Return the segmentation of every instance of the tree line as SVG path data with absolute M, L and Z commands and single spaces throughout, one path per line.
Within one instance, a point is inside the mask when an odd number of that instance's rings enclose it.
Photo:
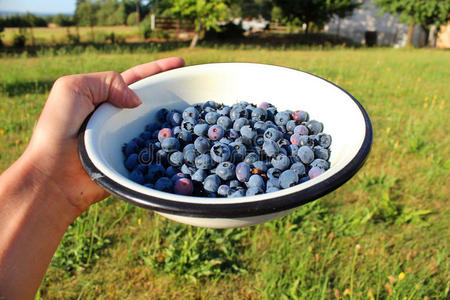
M 358 0 L 149 0 L 145 1 L 135 0 L 77 0 L 75 13 L 71 16 L 61 14 L 44 18 L 30 14 L 0 18 L 0 32 L 2 27 L 31 27 L 46 26 L 50 21 L 60 26 L 90 26 L 133 25 L 137 24 L 151 13 L 161 16 L 173 17 L 182 20 L 186 20 L 195 24 L 195 34 L 196 38 L 204 30 L 215 29 L 219 30 L 217 22 L 237 17 L 246 18 L 256 18 L 261 17 L 267 20 L 274 20 L 287 24 L 304 25 L 306 34 L 311 28 L 320 29 L 334 17 L 343 17 L 351 15 L 355 9 L 361 6 L 362 1 Z M 374 0 L 373 2 L 384 11 L 399 16 L 400 21 L 409 24 L 411 29 L 416 24 L 420 26 L 427 31 L 433 24 L 438 26 L 448 22 L 450 14 L 450 0 Z

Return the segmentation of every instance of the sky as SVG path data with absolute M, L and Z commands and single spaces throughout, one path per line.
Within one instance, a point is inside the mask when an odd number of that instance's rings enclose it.
M 53 14 L 58 13 L 73 14 L 75 10 L 76 0 L 0 0 L 0 11 L 5 11 L 38 13 L 49 13 Z

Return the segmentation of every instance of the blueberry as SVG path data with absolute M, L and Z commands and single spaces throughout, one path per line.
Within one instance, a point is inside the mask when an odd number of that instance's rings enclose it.
M 216 171 L 215 174 L 219 176 L 221 179 L 226 180 L 231 180 L 235 175 L 235 167 L 233 163 L 229 162 L 222 162 L 216 167 Z
M 211 147 L 210 154 L 214 162 L 221 163 L 229 160 L 231 155 L 231 151 L 229 147 L 225 144 L 221 143 L 217 143 Z
M 266 187 L 267 188 L 273 187 L 280 188 L 280 182 L 279 178 L 270 178 L 267 180 Z
M 166 176 L 172 180 L 172 182 L 176 182 L 178 179 L 183 178 L 187 178 L 187 175 L 181 172 L 179 172 L 175 174 L 170 177 Z M 166 174 L 167 176 L 167 173 Z
M 146 183 L 145 185 L 144 183 L 144 186 L 152 189 L 154 188 L 154 184 L 150 183 Z
M 310 164 L 314 159 L 314 153 L 310 147 L 306 146 L 301 146 L 299 149 L 297 154 L 301 161 L 302 162 L 305 164 Z
M 156 181 L 159 178 L 164 176 L 166 172 L 164 168 L 159 164 L 151 164 L 148 166 L 148 170 L 146 175 L 145 176 L 145 181 L 152 183 Z
M 182 152 L 178 151 L 177 151 L 170 154 L 169 161 L 169 162 L 172 166 L 179 167 L 183 164 L 184 160 L 184 156 Z
M 217 194 L 221 196 L 225 196 L 225 197 L 229 195 L 231 191 L 230 187 L 227 185 L 220 185 L 218 189 Z
M 238 189 L 236 188 L 241 187 L 241 183 L 237 180 L 230 180 L 229 183 L 230 189 Z
M 299 180 L 299 184 L 303 183 L 309 180 L 310 179 L 309 176 L 303 176 L 305 177 L 301 177 Z
M 198 136 L 206 136 L 208 133 L 209 125 L 205 123 L 201 123 L 203 124 L 196 124 L 194 127 L 193 132 Z
M 270 103 L 266 102 L 262 102 L 257 106 L 259 107 L 267 110 L 271 105 Z
M 206 177 L 203 183 L 203 188 L 204 186 L 205 191 L 215 193 L 217 192 L 220 185 L 220 179 L 217 175 L 213 174 Z
M 223 138 L 219 140 L 219 142 L 224 144 L 228 145 L 234 141 L 225 137 L 223 137 Z
M 279 179 L 281 188 L 285 189 L 296 185 L 298 182 L 299 178 L 297 174 L 292 170 L 287 170 L 283 172 L 282 172 Z
M 249 147 L 252 145 L 252 140 L 244 136 L 239 136 L 241 137 L 236 138 L 234 142 L 237 143 L 243 144 L 244 146 Z
M 246 153 L 246 149 L 244 145 L 238 142 L 232 142 L 234 143 L 230 143 L 229 146 L 231 150 L 231 157 L 230 161 L 234 163 L 242 161 L 245 157 Z
M 244 162 L 250 165 L 252 164 L 259 159 L 259 157 L 257 153 L 255 152 L 252 152 L 248 153 L 244 159 Z
M 124 154 L 127 156 L 131 155 L 133 153 L 137 153 L 139 149 L 138 145 L 133 141 L 131 141 L 125 145 L 123 149 Z
M 180 125 L 182 120 L 182 115 L 177 111 L 173 110 L 169 112 L 166 117 L 166 121 L 170 123 L 172 127 L 173 126 L 177 126 Z
M 193 132 L 194 128 L 197 123 L 197 120 L 195 118 L 189 117 L 182 120 L 181 126 L 182 130 L 185 130 L 189 132 Z
M 235 107 L 231 109 L 230 113 L 230 117 L 232 121 L 239 119 L 239 118 L 243 118 L 248 119 L 248 111 L 244 108 L 240 106 L 235 106 Z
M 248 119 L 244 118 L 239 118 L 235 120 L 233 124 L 233 129 L 239 132 L 242 127 L 249 124 L 249 123 Z
M 245 125 L 241 127 L 240 132 L 241 136 L 245 137 L 249 139 L 253 139 L 256 135 L 256 131 L 251 128 L 251 126 L 247 125 Z
M 138 154 L 134 153 L 133 153 L 127 157 L 124 164 L 125 164 L 125 167 L 130 171 L 134 169 L 138 164 Z
M 260 175 L 256 174 L 252 175 L 251 175 L 246 183 L 247 187 L 249 188 L 253 187 L 257 187 L 262 189 L 266 188 L 265 187 L 264 179 Z
M 166 169 L 166 173 L 167 177 L 172 178 L 172 176 L 180 172 L 181 171 L 177 168 L 172 166 L 170 166 Z
M 152 137 L 152 133 L 148 131 L 145 131 L 143 132 L 139 135 L 142 139 L 147 140 L 151 139 Z
M 236 130 L 232 128 L 227 130 L 226 129 L 225 136 L 226 137 L 230 139 L 236 139 L 241 136 L 240 135 L 239 131 L 236 131 Z
M 184 153 L 183 155 L 184 161 L 187 165 L 194 166 L 195 164 L 195 159 L 197 155 L 196 154 L 194 149 L 191 150 L 183 151 Z M 184 150 L 186 150 L 185 148 Z
M 292 112 L 292 119 L 298 122 L 299 123 L 308 121 L 309 117 L 307 112 L 299 110 Z
M 158 164 L 165 165 L 167 164 L 168 160 L 168 153 L 165 151 L 161 149 L 156 152 L 154 161 L 153 162 Z
M 174 191 L 176 194 L 187 195 L 191 195 L 193 192 L 193 184 L 191 180 L 187 178 L 181 178 L 174 182 Z
M 233 125 L 233 124 L 230 118 L 226 116 L 220 116 L 217 120 L 217 125 L 219 125 L 224 129 L 226 130 L 231 128 Z
M 315 146 L 313 149 L 315 158 L 319 158 L 324 160 L 328 160 L 329 159 L 330 151 L 328 149 L 324 148 L 321 146 Z
M 324 173 L 325 172 L 324 169 L 323 169 L 319 167 L 313 167 L 309 170 L 308 175 L 310 179 L 312 179 Z
M 223 128 L 221 126 L 217 125 L 213 125 L 209 128 L 208 133 L 208 135 L 211 140 L 215 141 L 219 140 L 223 137 L 225 132 Z
M 284 149 L 281 148 L 290 144 L 290 143 L 287 139 L 283 138 L 282 138 L 278 140 L 277 143 L 280 148 L 280 151 Z
M 182 130 L 180 126 L 176 126 L 172 128 L 172 130 L 173 136 L 176 136 L 182 132 Z
M 300 135 L 298 145 L 301 146 L 306 146 L 313 147 L 315 144 L 315 138 L 312 136 L 304 136 Z
M 300 135 L 297 133 L 295 133 L 291 135 L 290 138 L 290 143 L 293 145 L 299 145 L 300 139 Z
M 183 164 L 181 168 L 181 172 L 187 175 L 193 176 L 192 175 L 198 170 L 194 167 L 186 165 L 188 164 Z
M 268 169 L 266 174 L 269 179 L 278 179 L 281 174 L 281 170 L 278 169 L 274 167 Z
M 185 119 L 189 118 L 198 119 L 199 115 L 199 113 L 197 109 L 193 107 L 188 107 L 183 111 L 182 116 L 182 118 Z
M 267 113 L 266 109 L 259 107 L 252 110 L 251 116 L 252 120 L 257 121 L 265 121 L 267 117 Z
M 331 144 L 331 136 L 325 133 L 318 133 L 316 136 L 316 140 L 320 146 L 322 146 L 324 148 L 329 148 L 329 147 Z
M 318 158 L 311 162 L 310 166 L 313 167 L 318 167 L 324 170 L 328 170 L 330 166 L 328 161 L 327 161 L 323 159 Z
M 296 126 L 296 121 L 292 120 L 289 120 L 286 125 L 286 130 L 289 132 L 293 132 Z
M 306 126 L 302 125 L 299 125 L 294 128 L 294 133 L 301 135 L 309 135 L 309 130 Z
M 266 154 L 267 156 L 272 157 L 276 156 L 279 152 L 280 148 L 278 144 L 272 140 L 265 140 L 265 141 L 262 148 Z
M 169 153 L 177 151 L 180 147 L 180 143 L 179 143 L 178 139 L 177 139 L 173 137 L 167 137 L 169 138 L 165 138 L 161 143 L 161 147 L 165 152 Z
M 164 108 L 163 108 L 159 110 L 158 110 L 156 115 L 157 119 L 160 123 L 162 123 L 166 121 L 166 117 L 168 113 L 168 110 Z
M 204 118 L 206 122 L 210 125 L 212 125 L 216 124 L 218 119 L 221 116 L 216 112 L 208 112 L 205 116 Z
M 203 182 L 204 180 L 208 175 L 207 171 L 203 169 L 199 169 L 191 176 L 192 180 L 199 182 Z
M 256 131 L 258 135 L 263 135 L 264 133 L 269 127 L 267 124 L 261 121 L 258 121 L 253 124 L 253 127 Z
M 273 166 L 274 167 L 282 171 L 288 169 L 291 163 L 289 157 L 283 154 L 278 154 L 278 155 L 272 158 L 271 162 Z
M 130 179 L 135 182 L 141 184 L 143 184 L 145 180 L 144 181 L 144 176 L 142 172 L 137 168 L 130 173 Z
M 252 165 L 253 169 L 252 172 L 258 174 L 262 173 L 266 173 L 267 169 L 268 169 L 266 163 L 263 161 L 258 160 L 260 161 L 255 161 Z
M 223 106 L 222 108 L 217 110 L 217 114 L 218 113 L 223 116 L 228 116 L 230 114 L 231 108 L 232 107 L 227 106 Z
M 298 162 L 291 165 L 290 169 L 296 173 L 299 177 L 304 175 L 306 171 L 306 169 L 303 163 L 299 162 Z
M 292 145 L 288 145 L 286 148 L 288 155 L 292 157 L 297 157 L 297 153 L 299 148 L 299 146 L 295 144 L 290 144 Z
M 194 142 L 195 151 L 196 149 L 198 152 L 203 154 L 209 152 L 211 147 L 209 140 L 205 137 L 201 136 L 197 138 L 196 138 Z
M 234 198 L 246 196 L 245 195 L 243 191 L 244 190 L 237 189 L 239 190 L 233 190 L 229 196 L 227 197 L 232 198 Z
M 183 143 L 186 144 L 191 142 L 192 140 L 192 134 L 190 132 L 183 130 L 181 130 L 181 132 L 175 136 Z
M 246 192 L 246 196 L 252 196 L 264 193 L 263 189 L 260 187 L 252 187 L 248 188 Z
M 201 154 L 195 158 L 195 165 L 197 169 L 201 169 L 208 170 L 212 168 L 212 164 L 213 164 L 211 157 L 209 154 Z
M 236 178 L 241 182 L 247 182 L 249 179 L 251 174 L 251 170 L 250 165 L 244 162 L 240 162 L 236 167 L 235 170 L 236 174 Z
M 289 113 L 285 112 L 280 112 L 276 114 L 274 120 L 275 120 L 275 124 L 279 126 L 285 126 L 290 119 L 290 117 Z
M 149 132 L 153 132 L 157 131 L 161 128 L 160 124 L 156 122 L 153 122 L 151 123 L 147 125 L 146 124 L 145 130 Z
M 206 101 L 206 102 L 202 104 L 202 108 L 205 109 L 210 108 L 215 109 L 219 106 L 218 105 L 215 101 L 210 100 Z
M 155 183 L 154 188 L 157 190 L 165 192 L 172 192 L 173 188 L 173 184 L 171 180 L 169 178 L 165 177 L 160 177 Z
M 273 186 L 271 187 L 270 187 L 266 189 L 266 193 L 270 193 L 275 192 L 281 190 L 278 188 Z
M 323 124 L 315 120 L 311 120 L 306 123 L 306 126 L 309 130 L 310 134 L 315 135 L 321 133 L 323 129 Z
M 272 128 L 268 128 L 264 133 L 264 138 L 270 140 L 275 141 L 275 142 L 282 138 L 283 136 L 282 132 L 281 132 L 277 129 Z

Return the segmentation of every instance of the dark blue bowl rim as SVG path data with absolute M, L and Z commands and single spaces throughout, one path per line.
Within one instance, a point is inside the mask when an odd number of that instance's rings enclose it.
M 328 80 L 313 74 L 295 69 L 286 67 L 281 67 L 309 74 L 323 80 L 333 85 L 341 90 L 345 93 L 353 100 L 360 110 L 365 122 L 365 135 L 360 149 L 350 162 L 334 175 L 307 188 L 301 191 L 301 196 L 296 193 L 286 195 L 282 197 L 242 203 L 218 204 L 203 204 L 182 202 L 162 199 L 140 193 L 120 184 L 103 174 L 94 164 L 88 155 L 86 150 L 84 137 L 87 124 L 93 113 L 88 116 L 80 129 L 78 137 L 78 151 L 80 160 L 84 168 L 88 174 L 98 185 L 111 194 L 121 199 L 138 206 L 163 213 L 190 217 L 211 218 L 238 218 L 264 215 L 288 210 L 303 205 L 319 198 L 338 188 L 354 176 L 363 165 L 370 151 L 373 138 L 373 129 L 369 116 L 363 107 L 348 91 Z M 262 65 L 280 67 L 275 65 L 265 64 L 259 64 Z

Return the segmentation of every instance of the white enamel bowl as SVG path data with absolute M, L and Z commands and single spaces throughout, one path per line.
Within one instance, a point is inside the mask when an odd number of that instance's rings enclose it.
M 191 66 L 173 70 L 152 76 L 135 83 L 130 86 L 143 100 L 143 104 L 135 109 L 120 109 L 108 104 L 101 105 L 92 115 L 86 123 L 79 136 L 79 153 L 83 166 L 94 181 L 110 193 L 128 202 L 150 209 L 172 220 L 201 227 L 220 228 L 240 227 L 264 222 L 285 215 L 297 207 L 314 200 L 336 189 L 352 177 L 363 164 L 370 150 L 372 139 L 372 128 L 370 120 L 366 112 L 359 102 L 343 89 L 319 77 L 297 70 L 269 65 L 242 63 L 219 63 Z M 147 188 L 128 179 L 128 173 L 123 164 L 122 145 L 134 137 L 138 136 L 155 116 L 155 112 L 161 108 L 184 110 L 188 105 L 211 100 L 230 105 L 239 101 L 245 101 L 257 104 L 264 101 L 272 103 L 280 110 L 306 110 L 311 118 L 324 123 L 324 131 L 332 136 L 331 154 L 330 158 L 331 168 L 323 174 L 311 180 L 293 187 L 272 193 L 240 198 L 207 198 L 176 195 Z

